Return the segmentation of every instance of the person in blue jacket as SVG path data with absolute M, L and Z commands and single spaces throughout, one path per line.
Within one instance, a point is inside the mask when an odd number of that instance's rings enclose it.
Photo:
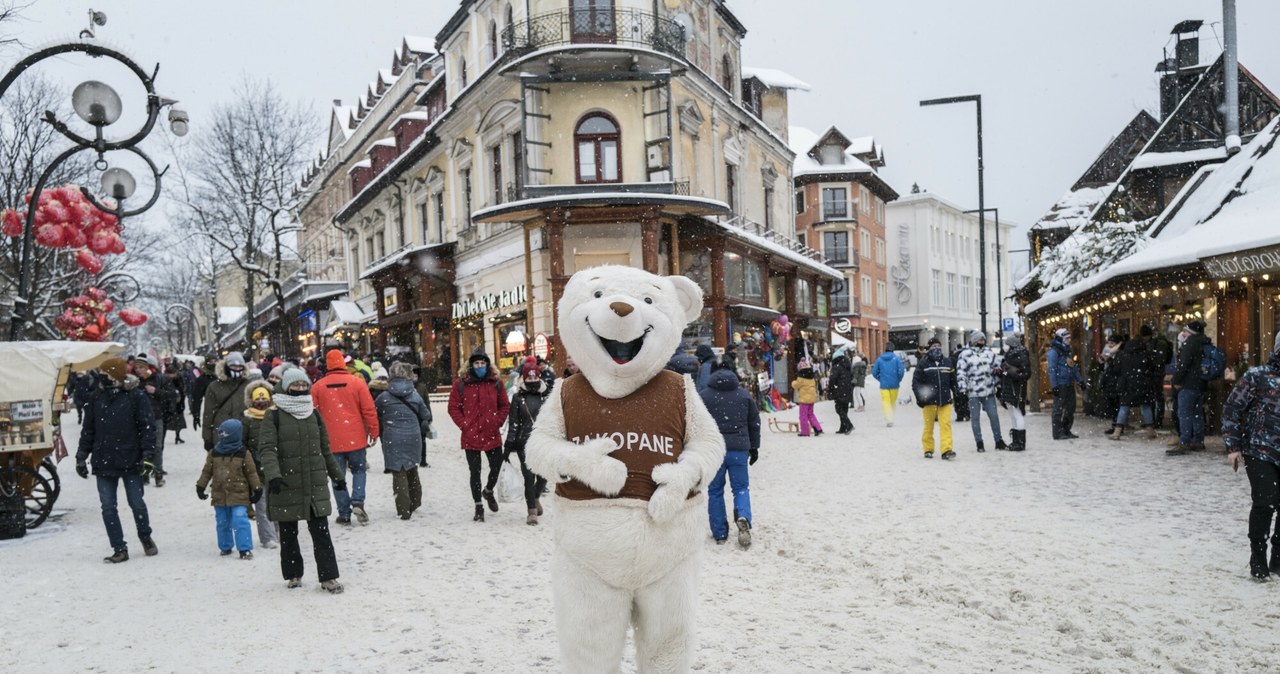
M 1049 381 L 1054 395 L 1054 401 L 1052 411 L 1052 427 L 1053 439 L 1058 440 L 1079 438 L 1071 432 L 1076 405 L 1076 385 L 1083 385 L 1084 380 L 1075 362 L 1070 348 L 1071 338 L 1070 332 L 1065 328 L 1059 328 L 1055 332 L 1048 350 L 1047 360 Z
M 715 420 L 727 447 L 722 465 L 708 487 L 708 509 L 712 533 L 717 543 L 722 544 L 727 540 L 729 531 L 724 501 L 724 488 L 727 476 L 732 488 L 738 544 L 744 548 L 750 547 L 752 514 L 750 502 L 748 466 L 757 462 L 760 443 L 760 415 L 755 401 L 741 386 L 730 361 L 719 361 L 710 374 L 708 386 L 699 393 L 707 409 Z
M 694 380 L 697 391 L 702 391 L 707 387 L 711 371 L 713 367 L 716 355 L 711 346 L 703 344 L 696 347 L 694 354 L 699 364 L 698 369 Z
M 871 375 L 877 380 L 881 392 L 882 408 L 887 428 L 893 426 L 895 407 L 901 382 L 905 375 L 905 367 L 901 359 L 894 353 L 895 345 L 891 342 L 887 342 L 884 353 L 877 359 L 872 368 Z

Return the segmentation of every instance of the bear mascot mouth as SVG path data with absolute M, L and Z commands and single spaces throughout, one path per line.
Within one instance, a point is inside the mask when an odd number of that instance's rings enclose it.
M 654 328 L 649 325 L 639 338 L 625 342 L 605 338 L 597 335 L 602 346 L 616 364 L 627 364 L 638 355 L 643 347 L 646 335 Z

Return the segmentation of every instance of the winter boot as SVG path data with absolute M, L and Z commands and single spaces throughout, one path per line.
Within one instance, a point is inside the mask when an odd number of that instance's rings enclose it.
M 288 579 L 286 587 L 289 589 L 295 589 L 301 587 L 302 583 L 300 578 L 292 578 Z
M 323 589 L 331 594 L 342 594 L 345 588 L 335 579 L 331 579 L 321 582 L 321 586 Z
M 1268 580 L 1270 576 L 1270 571 L 1267 564 L 1266 553 L 1266 545 L 1265 540 L 1260 543 L 1251 543 L 1250 569 L 1252 577 L 1258 580 Z
M 1012 442 L 1010 446 L 1010 451 L 1025 451 L 1026 447 L 1026 433 L 1025 429 L 1020 430 L 1011 430 Z
M 530 508 L 527 513 L 526 524 L 532 526 L 538 525 L 538 512 L 536 508 Z
M 129 557 L 127 550 L 123 549 L 113 551 L 113 555 L 104 558 L 103 562 L 115 564 L 128 561 Z
M 225 550 L 221 550 L 220 552 L 220 556 L 225 557 L 229 557 L 233 554 L 233 550 L 229 549 Z
M 1157 439 L 1157 434 L 1156 430 L 1154 426 L 1145 426 L 1146 437 L 1149 439 Z
M 924 458 L 928 459 L 932 459 L 934 455 L 934 451 L 927 451 L 925 452 L 924 453 Z
M 1190 450 L 1188 445 L 1179 443 L 1179 444 L 1165 451 L 1166 455 L 1173 456 L 1186 455 Z
M 492 490 L 490 489 L 484 489 L 482 494 L 489 508 L 492 512 L 498 512 L 499 506 Z
M 1002 438 L 996 438 L 995 450 L 1008 450 L 1010 446 L 1006 444 Z
M 484 506 L 480 503 L 475 503 L 475 513 L 472 521 L 479 522 L 484 522 Z
M 252 551 L 248 550 L 244 550 L 239 552 L 239 559 L 247 561 L 252 561 L 254 557 Z
M 985 447 L 983 442 L 980 441 L 976 443 L 976 451 L 980 453 L 985 453 Z M 945 453 L 944 454 L 944 458 L 946 458 Z
M 750 547 L 752 540 L 750 529 L 750 523 L 744 518 L 739 517 L 736 521 L 738 532 L 737 540 L 740 546 L 745 549 Z
M 1115 434 L 1117 428 L 1119 428 L 1117 425 L 1113 424 L 1113 426 L 1107 429 L 1104 433 L 1109 436 Z
M 158 553 L 158 549 L 153 539 L 150 538 L 140 539 L 146 556 L 156 556 Z
M 1113 425 L 1112 429 L 1106 432 L 1112 437 L 1110 439 L 1118 441 L 1122 439 L 1125 428 L 1124 426 L 1117 425 Z
M 946 450 L 940 457 L 945 460 L 950 460 L 954 459 L 956 455 L 954 451 L 950 450 Z
M 367 525 L 369 522 L 369 516 L 363 507 L 362 503 L 358 504 L 352 503 L 352 514 L 361 525 Z

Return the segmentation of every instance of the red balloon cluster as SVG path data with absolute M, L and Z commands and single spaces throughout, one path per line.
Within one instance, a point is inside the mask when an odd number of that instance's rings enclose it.
M 118 315 L 122 322 L 131 327 L 136 327 L 141 325 L 147 321 L 149 317 L 143 312 L 135 308 L 129 308 L 119 311 Z
M 77 186 L 66 185 L 42 191 L 34 215 L 34 231 L 35 243 L 48 248 L 62 248 L 76 250 L 75 260 L 87 273 L 96 274 L 103 268 L 102 255 L 125 253 L 125 245 L 121 236 L 121 225 L 116 217 L 99 209 L 88 201 Z M 0 213 L 0 232 L 9 237 L 20 237 L 23 233 L 25 215 L 12 208 Z M 28 194 L 27 201 L 30 209 L 30 198 Z
M 65 310 L 54 320 L 54 325 L 67 339 L 79 341 L 105 341 L 109 336 L 109 325 L 106 317 L 114 308 L 114 304 L 101 289 L 91 287 L 86 290 L 85 294 L 69 298 L 64 302 Z

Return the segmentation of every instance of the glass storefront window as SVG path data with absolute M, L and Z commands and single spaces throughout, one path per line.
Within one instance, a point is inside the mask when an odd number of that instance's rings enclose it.
M 680 270 L 682 274 L 697 284 L 705 294 L 711 294 L 711 265 L 710 252 L 704 249 L 695 251 L 681 250 L 680 255 Z
M 741 255 L 726 250 L 724 260 L 725 290 L 727 297 L 744 297 L 744 262 Z
M 812 287 L 807 279 L 796 279 L 796 311 L 800 314 L 811 314 L 813 309 Z
M 763 300 L 764 296 L 764 291 L 762 283 L 763 267 L 758 261 L 748 258 L 745 262 L 744 297 L 749 300 Z

